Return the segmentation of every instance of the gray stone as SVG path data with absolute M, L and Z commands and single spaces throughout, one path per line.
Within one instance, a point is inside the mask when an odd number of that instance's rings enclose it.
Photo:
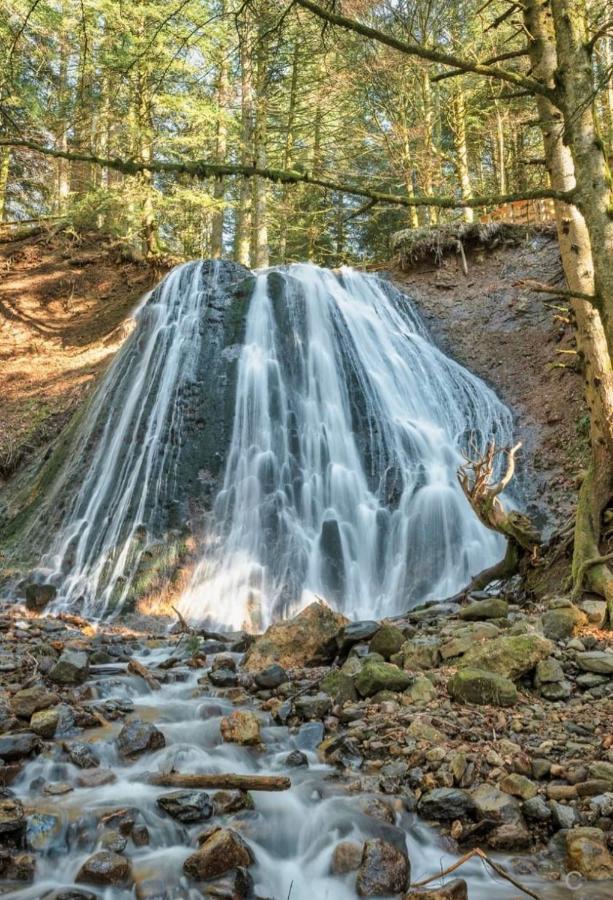
M 288 681 L 288 675 L 285 669 L 279 665 L 274 663 L 255 674 L 255 682 L 258 687 L 264 689 L 274 689 L 278 687 L 282 684 Z
M 144 753 L 157 750 L 163 748 L 166 744 L 163 733 L 152 724 L 136 718 L 124 725 L 115 740 L 116 745 L 119 755 L 125 758 L 135 757 Z
M 537 795 L 525 801 L 522 805 L 522 811 L 525 818 L 531 821 L 548 821 L 552 816 L 552 812 L 550 807 L 543 797 Z
M 89 659 L 87 653 L 77 650 L 65 649 L 58 660 L 49 672 L 49 678 L 56 683 L 64 685 L 76 685 L 81 684 L 86 681 L 89 675 Z
M 558 683 L 564 681 L 564 672 L 559 662 L 554 657 L 550 657 L 541 661 L 536 665 L 534 684 L 538 688 L 544 684 L 551 683 Z
M 65 741 L 63 745 L 64 749 L 67 753 L 71 762 L 78 767 L 83 769 L 92 768 L 97 768 L 100 764 L 100 759 L 92 745 L 87 743 L 74 740 L 75 741 Z
M 418 804 L 418 810 L 421 816 L 428 820 L 453 820 L 458 818 L 473 817 L 477 809 L 474 799 L 467 791 L 457 788 L 437 788 L 422 795 Z
M 494 785 L 484 782 L 476 787 L 470 794 L 477 819 L 488 819 L 498 822 L 507 822 L 516 820 L 520 812 L 520 804 L 513 796 L 500 790 Z
M 554 800 L 550 800 L 549 805 L 551 809 L 553 823 L 556 829 L 567 829 L 571 828 L 576 824 L 578 816 L 576 810 L 572 807 Z
M 38 736 L 32 733 L 26 732 L 16 734 L 8 734 L 0 737 L 0 759 L 8 762 L 21 759 L 39 751 L 40 749 L 40 740 Z
M 577 627 L 581 624 L 585 624 L 587 620 L 585 614 L 575 607 L 570 607 L 551 609 L 543 616 L 543 632 L 546 638 L 555 641 L 560 641 L 572 637 Z
M 577 654 L 576 659 L 578 666 L 585 671 L 605 675 L 613 675 L 613 651 L 591 651 Z
M 489 704 L 505 707 L 514 705 L 518 699 L 517 689 L 511 680 L 494 672 L 468 668 L 457 670 L 446 686 L 450 695 L 455 700 L 483 705 Z
M 39 685 L 23 689 L 17 692 L 11 699 L 10 703 L 13 713 L 18 717 L 29 720 L 34 713 L 52 706 L 58 703 L 60 698 L 57 694 L 48 690 L 43 686 Z
M 294 702 L 294 707 L 297 715 L 306 720 L 321 719 L 329 712 L 332 706 L 332 699 L 327 693 L 321 692 L 314 695 L 304 695 L 297 698 Z
M 156 802 L 158 806 L 174 819 L 186 824 L 191 824 L 208 820 L 214 814 L 214 805 L 207 793 L 200 790 L 179 790 L 159 797 Z

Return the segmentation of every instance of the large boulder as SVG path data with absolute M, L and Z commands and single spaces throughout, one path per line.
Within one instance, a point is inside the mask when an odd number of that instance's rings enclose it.
M 38 612 L 42 611 L 48 604 L 54 600 L 57 594 L 57 588 L 50 584 L 42 584 L 34 582 L 30 582 L 25 587 L 24 592 L 26 608 L 31 611 Z
M 405 672 L 395 665 L 382 661 L 370 659 L 364 663 L 354 680 L 357 691 L 363 697 L 373 696 L 381 691 L 401 692 L 410 686 L 413 679 Z
M 370 641 L 370 652 L 375 652 L 380 654 L 384 659 L 389 660 L 392 656 L 400 651 L 405 641 L 405 637 L 402 631 L 396 626 L 389 624 L 383 624 Z
M 157 805 L 171 817 L 185 824 L 190 824 L 204 821 L 212 817 L 214 810 L 214 806 L 209 795 L 205 792 L 200 790 L 179 790 L 161 796 L 156 800 Z
M 232 829 L 219 827 L 210 829 L 199 838 L 200 846 L 199 850 L 187 857 L 183 865 L 184 872 L 189 877 L 195 880 L 200 881 L 217 877 L 237 867 L 248 867 L 253 863 L 254 857 L 252 851 L 240 835 Z
M 553 646 L 551 642 L 537 634 L 523 634 L 521 635 L 504 635 L 477 645 L 466 653 L 458 662 L 459 667 L 488 671 L 496 673 L 514 681 L 534 669 L 539 661 L 549 656 L 553 650 Z
M 613 675 L 613 651 L 604 650 L 606 651 L 591 651 L 578 653 L 576 659 L 578 666 L 585 671 L 605 675 Z
M 89 676 L 89 659 L 87 653 L 77 650 L 69 649 L 65 649 L 59 659 L 49 673 L 49 678 L 57 684 L 66 685 L 78 685 L 83 683 Z
M 410 866 L 407 854 L 392 844 L 381 839 L 373 839 L 365 842 L 356 883 L 357 894 L 362 897 L 394 895 L 406 890 L 409 884 Z
M 458 617 L 466 621 L 482 621 L 491 619 L 506 618 L 508 614 L 508 603 L 499 597 L 489 597 L 485 599 L 472 602 L 461 610 Z
M 574 606 L 570 605 L 552 609 L 545 613 L 542 620 L 543 624 L 543 632 L 546 638 L 555 641 L 562 641 L 574 635 L 579 626 L 586 624 L 588 620 L 586 614 Z
M 43 685 L 40 685 L 22 689 L 16 692 L 11 699 L 11 708 L 15 716 L 29 720 L 34 713 L 59 703 L 59 696 L 55 693 L 48 690 Z
M 334 659 L 337 651 L 336 637 L 339 630 L 347 621 L 345 617 L 333 611 L 326 603 L 319 601 L 311 604 L 292 619 L 272 624 L 263 635 L 256 639 L 246 654 L 244 666 L 249 672 L 258 672 L 275 663 L 287 669 L 330 662 Z
M 489 704 L 504 707 L 513 706 L 518 701 L 518 692 L 513 682 L 509 679 L 496 673 L 472 668 L 459 669 L 449 680 L 447 687 L 449 694 L 454 700 L 482 705 Z

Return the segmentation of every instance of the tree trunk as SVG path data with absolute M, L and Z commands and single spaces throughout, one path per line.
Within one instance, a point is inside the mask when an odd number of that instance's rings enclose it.
M 265 169 L 267 162 L 268 90 L 268 68 L 269 34 L 270 24 L 267 16 L 263 16 L 258 31 L 256 58 L 256 88 L 254 138 L 254 153 L 255 165 Z M 253 193 L 253 217 L 251 263 L 256 268 L 263 268 L 269 266 L 269 260 L 267 208 L 268 204 L 268 185 L 267 180 L 257 177 L 252 181 Z
M 226 49 L 223 45 L 220 50 L 221 56 L 219 67 L 217 85 L 217 120 L 215 157 L 218 164 L 225 162 L 227 150 L 227 133 L 226 108 L 228 97 L 228 68 L 226 58 Z M 225 218 L 225 180 L 222 176 L 214 180 L 213 193 L 215 208 L 213 215 L 211 234 L 211 254 L 213 258 L 220 259 L 223 255 L 223 245 Z
M 433 111 L 432 88 L 429 73 L 424 68 L 422 78 L 422 88 L 424 123 L 424 157 L 422 170 L 423 174 L 423 191 L 426 196 L 432 196 L 434 192 L 433 187 L 434 161 L 438 158 L 434 142 L 434 120 Z M 434 225 L 438 223 L 438 208 L 429 206 L 425 211 L 427 218 L 427 224 Z
M 8 182 L 9 178 L 10 160 L 11 152 L 9 148 L 5 147 L 0 148 L 0 223 L 4 220 L 4 216 L 6 207 Z
M 576 299 L 570 301 L 576 318 L 578 345 L 584 361 L 585 393 L 591 424 L 591 465 L 581 487 L 576 517 L 572 571 L 576 579 L 586 560 L 598 557 L 602 514 L 609 502 L 613 491 L 613 388 L 611 362 L 602 320 L 597 309 L 587 301 Z M 594 270 L 591 243 L 586 220 L 575 206 L 556 203 L 556 222 L 563 267 L 570 290 L 586 294 L 594 293 Z M 552 186 L 555 190 L 571 190 L 575 185 L 575 168 L 569 147 L 564 143 L 565 127 L 558 109 L 546 98 L 540 95 L 537 104 L 544 144 L 546 162 Z M 557 67 L 557 55 L 551 10 L 539 0 L 527 0 L 524 13 L 527 30 L 531 37 L 528 46 L 534 77 L 553 88 Z M 610 619 L 613 623 L 613 574 L 605 564 L 591 566 L 586 573 L 587 585 L 607 599 Z
M 585 218 L 590 237 L 594 269 L 595 290 L 598 297 L 610 354 L 613 353 L 613 185 L 602 139 L 598 132 L 594 96 L 592 51 L 588 38 L 586 0 L 551 0 L 557 50 L 557 64 L 556 81 L 564 119 L 565 139 L 569 145 L 574 162 L 578 204 Z
M 286 171 L 290 166 L 294 143 L 294 132 L 297 102 L 297 93 L 300 55 L 300 43 L 297 39 L 294 45 L 292 60 L 292 70 L 289 95 L 287 120 L 283 159 L 283 167 Z M 279 242 L 279 259 L 281 263 L 285 263 L 287 258 L 287 247 L 290 215 L 289 202 L 290 190 L 289 185 L 284 184 L 282 189 L 280 233 Z
M 504 127 L 504 122 L 497 102 L 495 106 L 496 112 L 496 156 L 498 164 L 498 187 L 501 194 L 506 193 L 507 188 L 506 165 L 506 153 Z
M 472 198 L 473 194 L 468 165 L 468 154 L 466 134 L 466 119 L 465 96 L 459 81 L 453 93 L 451 111 L 451 125 L 454 138 L 455 152 L 455 165 L 462 199 L 467 200 Z M 470 208 L 463 208 L 463 218 L 465 222 L 470 223 L 474 222 L 474 210 Z
M 251 48 L 249 44 L 250 35 L 248 31 L 240 37 L 241 100 L 241 161 L 243 165 L 249 165 L 253 160 L 253 93 Z M 240 188 L 235 237 L 234 255 L 237 262 L 249 267 L 251 262 L 250 255 L 251 221 L 251 202 L 252 188 L 250 182 L 246 179 L 242 179 Z

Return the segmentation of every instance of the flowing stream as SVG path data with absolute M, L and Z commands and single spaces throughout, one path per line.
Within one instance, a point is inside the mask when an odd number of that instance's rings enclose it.
M 182 453 L 196 454 L 208 439 L 207 420 L 195 432 L 189 405 L 195 394 L 207 403 L 231 381 L 223 376 L 216 388 L 205 385 L 205 370 L 223 359 L 234 365 L 228 445 L 215 448 L 224 465 L 210 511 L 198 533 L 200 560 L 179 605 L 185 616 L 222 628 L 262 629 L 275 619 L 295 612 L 319 594 L 352 618 L 398 614 L 420 601 L 452 595 L 477 572 L 501 556 L 502 540 L 479 523 L 461 492 L 456 475 L 463 449 L 480 448 L 493 436 L 501 446 L 511 441 L 511 413 L 482 381 L 436 349 L 409 300 L 383 280 L 347 269 L 334 272 L 302 263 L 249 276 L 250 294 L 241 344 L 204 346 L 220 304 L 210 297 L 229 296 L 215 264 L 191 263 L 174 269 L 139 310 L 136 327 L 95 394 L 70 455 L 90 459 L 75 499 L 67 507 L 49 567 L 59 591 L 57 605 L 96 617 L 120 612 L 133 587 L 142 550 L 165 538 L 170 510 L 183 489 L 192 501 L 207 470 L 203 463 L 188 490 L 181 482 Z M 71 472 L 54 490 L 59 499 L 76 481 Z M 225 319 L 237 305 L 226 301 Z
M 160 880 L 166 892 L 154 895 L 169 900 L 191 900 L 216 894 L 204 893 L 182 875 L 182 863 L 195 847 L 195 839 L 210 823 L 237 828 L 253 849 L 256 864 L 251 868 L 256 896 L 279 900 L 350 900 L 355 898 L 355 871 L 341 876 L 329 873 L 333 849 L 340 840 L 362 841 L 376 836 L 406 847 L 411 861 L 411 881 L 431 876 L 456 860 L 439 838 L 395 798 L 346 791 L 331 769 L 319 763 L 315 749 L 324 731 L 320 722 L 307 722 L 296 731 L 264 721 L 262 751 L 221 742 L 219 719 L 235 708 L 227 699 L 200 694 L 196 683 L 204 671 L 178 667 L 173 670 L 171 682 L 153 695 L 137 677 L 103 674 L 91 683 L 95 697 L 134 705 L 134 712 L 144 720 L 153 720 L 165 735 L 167 746 L 130 764 L 119 759 L 113 740 L 122 723 L 117 721 L 104 730 L 87 732 L 104 767 L 111 768 L 118 780 L 108 786 L 75 789 L 46 800 L 40 786 L 62 782 L 77 783 L 82 770 L 59 758 L 59 749 L 30 762 L 12 788 L 28 808 L 37 810 L 40 825 L 31 832 L 38 858 L 35 884 L 10 890 L 2 896 L 16 900 L 51 900 L 57 891 L 70 889 L 83 862 L 101 843 L 106 827 L 98 821 L 106 814 L 125 808 L 149 831 L 149 844 L 139 847 L 129 840 L 127 850 L 136 882 L 148 879 Z M 156 799 L 172 790 L 146 785 L 145 772 L 171 771 L 173 767 L 183 772 L 287 773 L 292 778 L 291 790 L 280 793 L 252 793 L 256 808 L 186 826 L 172 819 L 157 806 Z M 511 896 L 509 882 L 492 878 L 476 859 L 462 867 L 461 876 L 469 880 L 471 900 L 504 900 Z M 134 895 L 132 888 L 96 887 L 86 883 L 82 888 L 105 900 L 120 900 Z M 392 821 L 382 821 L 367 812 L 372 799 L 388 803 Z M 284 761 L 293 749 L 301 749 L 308 758 L 308 767 L 288 768 Z M 150 667 L 168 655 L 167 649 L 140 653 L 139 658 Z M 543 898 L 569 896 L 550 885 Z

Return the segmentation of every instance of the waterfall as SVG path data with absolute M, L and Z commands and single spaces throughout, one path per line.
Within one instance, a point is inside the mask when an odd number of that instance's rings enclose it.
M 180 604 L 184 614 L 231 627 L 265 628 L 273 619 L 292 613 L 319 594 L 351 617 L 376 617 L 398 613 L 420 601 L 449 596 L 466 584 L 472 575 L 502 556 L 503 541 L 479 523 L 462 493 L 455 476 L 469 438 L 481 449 L 493 435 L 501 445 L 510 441 L 512 426 L 510 412 L 483 382 L 436 349 L 407 298 L 382 280 L 344 268 L 338 273 L 300 264 L 258 275 L 249 310 L 245 342 L 240 356 L 232 437 L 223 485 L 215 505 L 215 533 Z
M 253 274 L 233 263 L 190 263 L 173 270 L 137 310 L 135 329 L 103 378 L 68 442 L 65 461 L 39 516 L 47 536 L 52 526 L 57 535 L 41 571 L 58 589 L 56 608 L 71 608 L 93 617 L 115 615 L 135 602 L 153 547 L 167 547 L 170 534 L 190 533 L 197 564 L 179 602 L 182 613 L 220 628 L 262 628 L 320 596 L 352 618 L 397 614 L 421 601 L 451 595 L 503 554 L 503 539 L 481 526 L 458 486 L 456 473 L 469 440 L 481 449 L 492 436 L 501 446 L 511 442 L 512 421 L 509 411 L 483 382 L 435 348 L 409 299 L 384 280 L 347 269 L 334 272 L 303 263 Z

